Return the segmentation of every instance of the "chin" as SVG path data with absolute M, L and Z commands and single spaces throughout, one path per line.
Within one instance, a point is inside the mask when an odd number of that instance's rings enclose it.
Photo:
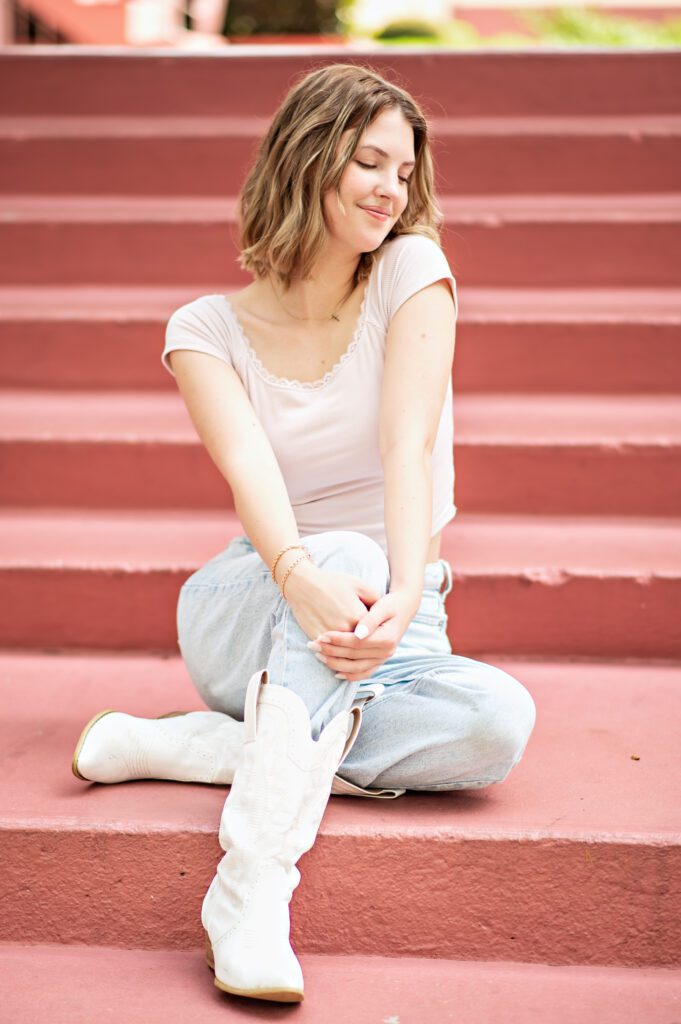
M 361 236 L 363 240 L 363 251 L 369 251 L 379 246 L 385 238 L 392 228 L 392 223 L 388 223 L 381 225 L 377 223 L 377 228 L 372 231 L 364 231 Z
M 371 236 L 366 233 L 358 233 L 349 238 L 347 236 L 339 240 L 343 245 L 355 255 L 359 256 L 363 253 L 372 251 L 378 247 L 383 242 L 383 237 L 375 235 Z
M 377 227 L 373 230 L 365 228 L 351 233 L 346 230 L 335 235 L 337 241 L 357 254 L 373 251 L 380 246 L 393 227 L 393 221 L 380 226 L 377 221 Z

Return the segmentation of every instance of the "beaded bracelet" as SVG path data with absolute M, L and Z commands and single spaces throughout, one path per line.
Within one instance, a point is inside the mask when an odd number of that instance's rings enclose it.
M 292 544 L 280 550 L 273 562 L 271 569 L 271 575 L 274 582 L 276 583 L 275 570 L 279 560 L 288 550 L 295 548 L 303 548 L 303 544 Z
M 284 592 L 285 583 L 288 577 L 297 564 L 302 561 L 306 558 L 311 558 L 310 554 L 306 551 L 305 553 L 299 556 L 299 558 L 292 562 L 284 576 L 282 580 L 280 588 L 283 597 L 285 598 L 285 590 Z

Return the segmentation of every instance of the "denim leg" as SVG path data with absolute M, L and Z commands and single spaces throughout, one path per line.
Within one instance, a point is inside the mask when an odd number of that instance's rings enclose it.
M 532 697 L 520 682 L 500 668 L 459 655 L 425 655 L 402 661 L 400 667 L 407 681 L 386 687 L 383 695 L 364 706 L 362 724 L 355 743 L 339 769 L 339 776 L 360 786 L 432 790 L 477 788 L 503 781 L 522 756 L 535 723 L 536 711 Z
M 247 683 L 254 672 L 266 668 L 272 682 L 290 688 L 302 698 L 311 717 L 311 735 L 314 740 L 334 715 L 352 705 L 360 683 L 335 679 L 335 672 L 319 661 L 307 646 L 308 639 L 263 562 L 248 540 L 241 536 L 192 575 L 181 588 L 177 612 L 178 643 L 190 677 L 207 706 L 242 721 Z M 306 537 L 303 541 L 318 566 L 358 576 L 382 594 L 387 591 L 389 576 L 388 560 L 380 546 L 366 535 L 353 531 L 328 531 Z
M 442 559 L 427 566 L 421 604 L 393 656 L 372 674 L 370 682 L 384 684 L 383 693 L 364 704 L 361 730 L 337 774 L 360 786 L 427 790 L 473 788 L 502 781 L 522 756 L 537 715 L 532 697 L 519 681 L 499 668 L 451 653 L 444 600 L 451 589 L 451 566 Z M 191 679 L 208 707 L 242 720 L 247 683 L 254 672 L 267 667 L 272 681 L 292 689 L 303 699 L 311 716 L 311 734 L 315 740 L 333 715 L 353 704 L 369 681 L 343 682 L 307 648 L 307 639 L 262 560 L 247 539 L 241 536 L 192 575 L 181 588 L 177 617 L 179 646 Z M 389 586 L 389 566 L 383 550 L 370 537 L 354 531 L 329 531 L 305 537 L 304 543 L 319 566 L 359 576 L 383 595 Z

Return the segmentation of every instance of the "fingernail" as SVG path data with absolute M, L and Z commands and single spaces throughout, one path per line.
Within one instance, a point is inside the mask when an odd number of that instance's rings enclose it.
M 315 641 L 309 641 L 307 645 L 308 648 L 315 651 L 321 651 L 321 647 L 320 644 Z
M 341 673 L 336 673 L 335 676 L 335 678 L 340 679 L 346 679 L 346 676 Z
M 315 657 L 322 662 L 326 664 L 327 663 L 327 659 L 324 655 L 317 653 L 315 653 Z
M 360 623 L 355 627 L 354 633 L 358 638 L 363 639 L 367 637 L 369 633 L 368 629 L 365 624 Z

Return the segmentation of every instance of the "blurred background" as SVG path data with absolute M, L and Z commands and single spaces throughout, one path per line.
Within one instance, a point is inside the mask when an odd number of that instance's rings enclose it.
M 343 45 L 356 50 L 387 46 L 429 45 L 458 49 L 542 46 L 668 48 L 681 44 L 681 0 L 622 0 L 552 6 L 538 0 L 513 3 L 508 0 L 318 0 L 0 0 L 0 45 L 20 44 L 147 47 L 162 46 L 203 50 L 250 43 Z

